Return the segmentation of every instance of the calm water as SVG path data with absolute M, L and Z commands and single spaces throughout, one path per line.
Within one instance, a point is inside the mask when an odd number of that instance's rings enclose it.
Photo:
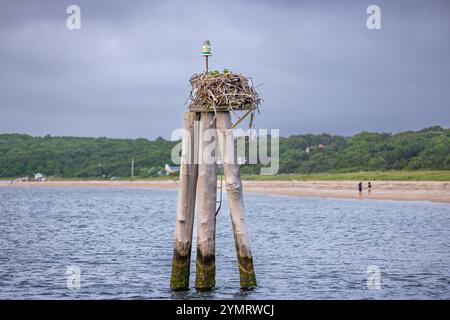
M 228 208 L 225 204 L 218 217 L 216 290 L 209 293 L 197 293 L 195 289 L 180 293 L 173 293 L 168 288 L 170 272 L 177 191 L 118 189 L 63 189 L 38 188 L 32 189 L 0 188 L 0 298 L 51 299 L 113 299 L 197 298 L 278 299 L 394 299 L 415 298 L 450 299 L 450 205 L 421 202 L 407 202 L 323 199 L 274 196 L 246 195 L 249 227 L 259 288 L 248 292 L 240 292 L 237 265 Z M 69 290 L 66 286 L 66 267 L 77 265 L 81 271 L 81 289 Z M 377 265 L 381 271 L 381 290 L 368 290 L 366 269 L 370 265 Z

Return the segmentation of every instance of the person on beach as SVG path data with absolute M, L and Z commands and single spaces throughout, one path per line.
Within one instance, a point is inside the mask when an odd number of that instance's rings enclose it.
M 370 180 L 368 183 L 368 192 L 370 195 L 371 191 L 372 186 Z
M 361 195 L 362 191 L 362 182 L 359 182 L 358 185 L 359 194 Z

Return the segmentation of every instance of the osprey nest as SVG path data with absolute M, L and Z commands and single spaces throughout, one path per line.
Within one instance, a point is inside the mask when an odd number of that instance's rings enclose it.
M 217 107 L 227 107 L 231 110 L 238 110 L 257 109 L 262 100 L 254 87 L 251 79 L 240 74 L 234 73 L 225 70 L 222 74 L 217 71 L 200 74 L 194 74 L 189 81 L 192 87 L 190 94 L 191 105 L 200 106 L 206 109 L 212 109 L 215 111 Z

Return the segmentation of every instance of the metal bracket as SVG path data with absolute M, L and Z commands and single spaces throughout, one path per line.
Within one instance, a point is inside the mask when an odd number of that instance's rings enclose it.
M 247 116 L 254 112 L 254 110 L 248 110 L 242 117 L 238 117 L 238 120 L 232 125 L 231 129 L 233 129 L 239 125 Z
M 220 194 L 219 199 L 219 200 L 215 203 L 219 205 L 216 210 L 216 211 L 215 215 L 216 217 L 220 210 L 222 205 L 223 195 L 223 164 L 222 167 L 222 172 L 220 174 L 220 187 L 216 188 L 221 191 L 218 193 Z

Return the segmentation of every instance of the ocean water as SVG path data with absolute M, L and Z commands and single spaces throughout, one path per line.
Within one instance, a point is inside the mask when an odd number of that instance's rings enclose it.
M 0 299 L 268 299 L 450 299 L 450 205 L 424 202 L 345 200 L 245 194 L 245 201 L 258 287 L 250 291 L 239 291 L 239 279 L 228 206 L 223 206 L 217 220 L 216 277 L 217 288 L 210 292 L 197 292 L 194 288 L 185 292 L 172 292 L 169 288 L 177 191 L 168 190 L 79 188 L 0 188 Z M 68 270 L 80 270 L 79 284 L 74 285 Z M 191 270 L 191 284 L 195 275 L 195 238 Z

